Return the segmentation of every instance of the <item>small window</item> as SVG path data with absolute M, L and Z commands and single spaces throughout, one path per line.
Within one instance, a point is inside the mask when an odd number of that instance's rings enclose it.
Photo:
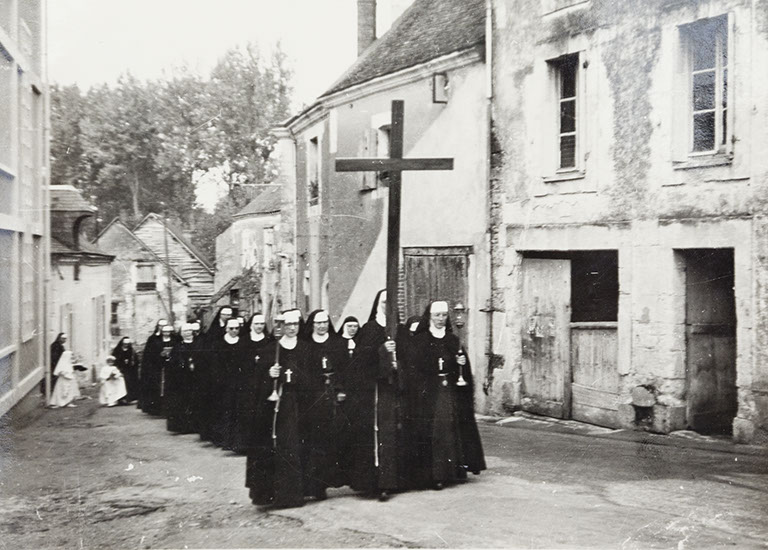
M 688 89 L 687 100 L 689 135 L 689 151 L 694 154 L 726 152 L 729 128 L 728 121 L 728 87 L 729 73 L 728 24 L 727 15 L 703 20 L 681 27 L 681 36 L 687 59 L 687 83 Z
M 319 205 L 320 193 L 320 185 L 319 146 L 319 139 L 316 137 L 309 140 L 307 148 L 307 167 L 308 189 L 308 203 L 310 207 Z
M 156 290 L 156 281 L 154 265 L 148 264 L 150 265 L 137 265 L 137 279 L 136 288 L 137 292 L 152 291 Z
M 577 91 L 578 66 L 579 58 L 578 53 L 564 56 L 552 62 L 557 75 L 556 82 L 557 90 L 557 110 L 558 170 L 573 170 L 577 168 L 577 153 L 579 145 L 577 139 L 578 110 Z
M 377 129 L 376 134 L 376 158 L 390 158 L 390 147 L 391 125 L 386 125 Z M 389 184 L 389 171 L 380 171 L 376 173 L 377 183 L 384 186 Z
M 433 103 L 441 103 L 443 104 L 448 103 L 449 95 L 449 81 L 447 73 L 437 73 L 433 75 Z

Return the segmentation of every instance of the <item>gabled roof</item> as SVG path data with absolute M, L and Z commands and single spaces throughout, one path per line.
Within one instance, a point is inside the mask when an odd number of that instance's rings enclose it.
M 416 0 L 413 4 L 398 18 L 387 33 L 373 43 L 339 79 L 321 97 L 333 94 L 358 84 L 436 59 L 445 55 L 481 46 L 485 39 L 485 0 Z
M 73 186 L 69 185 L 50 185 L 51 211 L 68 212 L 81 212 L 92 213 L 96 211 L 96 208 L 87 202 L 82 196 L 80 191 Z
M 154 258 L 158 263 L 163 264 L 166 262 L 157 254 L 122 222 L 119 217 L 115 217 L 99 234 L 93 242 L 96 243 L 105 234 L 107 230 L 113 227 L 120 228 L 131 236 L 141 248 Z M 189 282 L 174 268 L 171 265 L 171 271 L 175 278 L 181 283 L 189 287 Z
M 278 184 L 274 184 L 264 188 L 258 196 L 250 202 L 242 209 L 233 216 L 236 218 L 250 215 L 263 214 L 268 214 L 280 212 L 282 200 L 282 186 Z
M 133 232 L 137 231 L 148 219 L 153 219 L 164 225 L 168 231 L 181 244 L 212 273 L 213 273 L 214 269 L 213 263 L 196 247 L 184 236 L 182 231 L 171 224 L 164 221 L 162 217 L 154 213 L 148 214 L 134 227 Z

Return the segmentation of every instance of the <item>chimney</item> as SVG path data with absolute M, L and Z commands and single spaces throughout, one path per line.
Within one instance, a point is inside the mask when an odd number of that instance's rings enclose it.
M 357 0 L 358 12 L 358 56 L 376 40 L 376 0 Z

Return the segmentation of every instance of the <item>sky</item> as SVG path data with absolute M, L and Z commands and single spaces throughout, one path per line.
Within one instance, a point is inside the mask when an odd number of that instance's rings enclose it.
M 161 78 L 175 67 L 185 66 L 205 76 L 229 48 L 254 42 L 267 53 L 279 41 L 294 72 L 294 107 L 298 108 L 311 102 L 334 82 L 356 58 L 356 0 L 48 0 L 49 82 L 61 84 L 78 84 L 83 91 L 96 84 L 114 83 L 121 74 L 129 71 L 139 79 Z

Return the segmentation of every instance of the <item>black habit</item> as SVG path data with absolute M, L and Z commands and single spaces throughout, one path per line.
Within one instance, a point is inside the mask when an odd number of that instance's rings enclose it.
M 194 340 L 187 342 L 179 339 L 173 348 L 170 361 L 167 365 L 164 402 L 167 429 L 172 432 L 181 433 L 191 433 L 195 431 L 194 418 L 194 394 L 196 383 L 196 365 L 200 363 L 198 345 Z
M 288 349 L 279 345 L 279 363 L 282 368 L 276 383 L 269 375 L 269 367 L 263 369 L 258 402 L 264 406 L 259 411 L 255 425 L 254 445 L 248 452 L 246 475 L 246 485 L 250 490 L 250 496 L 254 504 L 266 505 L 270 504 L 276 507 L 294 507 L 304 505 L 304 464 L 302 459 L 305 455 L 303 442 L 305 437 L 303 418 L 306 407 L 307 379 L 307 343 L 297 339 L 295 349 Z M 278 403 L 267 399 L 276 387 L 280 396 Z M 274 362 L 274 354 L 264 361 Z
M 130 403 L 138 399 L 140 391 L 139 373 L 140 365 L 137 353 L 134 351 L 133 344 L 129 343 L 125 349 L 123 349 L 123 344 L 127 337 L 123 337 L 117 344 L 111 353 L 115 358 L 115 364 L 123 376 L 126 387 L 126 394 L 122 400 L 125 403 Z

